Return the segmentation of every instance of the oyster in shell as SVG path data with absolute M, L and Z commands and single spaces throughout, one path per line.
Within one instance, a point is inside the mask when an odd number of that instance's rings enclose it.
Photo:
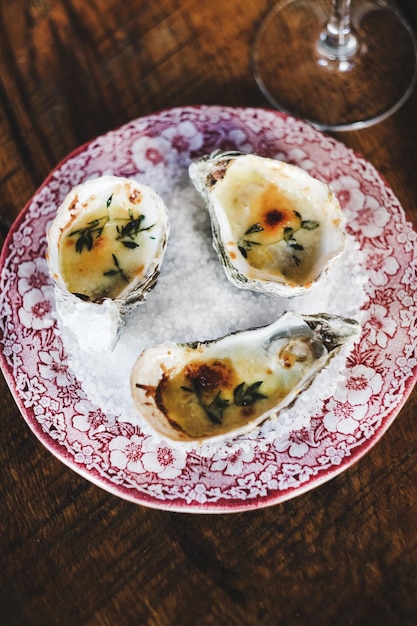
M 220 440 L 226 437 L 245 433 L 269 418 L 277 416 L 282 409 L 291 405 L 302 391 L 307 388 L 317 374 L 341 348 L 358 337 L 360 326 L 356 321 L 336 316 L 321 314 L 309 316 L 288 312 L 271 325 L 234 333 L 212 341 L 179 344 L 170 342 L 145 349 L 136 361 L 131 373 L 131 392 L 137 412 L 160 434 L 173 440 L 186 441 Z
M 47 256 L 50 273 L 54 280 L 57 309 L 63 323 L 76 337 L 82 347 L 88 350 L 108 350 L 113 348 L 118 338 L 125 315 L 137 304 L 144 300 L 147 292 L 156 284 L 164 254 L 169 230 L 168 213 L 162 198 L 151 188 L 130 179 L 113 176 L 103 176 L 89 181 L 74 188 L 63 201 L 47 234 L 48 242 Z
M 213 244 L 229 280 L 237 286 L 283 297 L 301 296 L 328 273 L 345 248 L 345 235 L 340 204 L 329 186 L 311 176 L 299 167 L 280 161 L 251 154 L 217 151 L 191 164 L 189 168 L 189 175 L 194 185 L 206 201 L 212 224 Z

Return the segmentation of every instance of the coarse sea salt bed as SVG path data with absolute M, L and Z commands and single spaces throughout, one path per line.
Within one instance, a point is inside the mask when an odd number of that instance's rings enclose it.
M 288 310 L 306 314 L 327 313 L 348 317 L 361 321 L 361 307 L 366 301 L 365 284 L 367 280 L 361 261 L 363 255 L 355 239 L 348 235 L 345 250 L 335 266 L 321 283 L 306 295 L 289 300 L 265 295 L 236 287 L 229 282 L 213 248 L 209 216 L 200 197 L 185 176 L 164 199 L 168 207 L 171 225 L 169 240 L 158 283 L 142 304 L 136 307 L 127 319 L 119 340 L 112 352 L 86 352 L 60 323 L 60 329 L 69 367 L 74 373 L 92 404 L 99 408 L 108 416 L 116 416 L 118 420 L 140 426 L 142 432 L 161 438 L 137 413 L 133 405 L 130 389 L 130 374 L 136 360 L 144 348 L 167 341 L 181 342 L 200 341 L 217 338 L 232 332 L 270 324 Z M 325 400 L 331 397 L 341 377 L 349 347 L 341 351 L 316 377 L 306 392 L 301 394 L 292 406 L 280 412 L 277 418 L 266 422 L 251 435 L 256 439 L 272 440 L 309 425 L 312 417 L 320 414 Z M 170 445 L 193 446 L 170 441 Z

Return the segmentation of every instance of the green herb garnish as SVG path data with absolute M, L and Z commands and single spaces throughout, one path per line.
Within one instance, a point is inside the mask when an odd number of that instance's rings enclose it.
M 197 386 L 196 388 L 185 386 L 180 386 L 184 391 L 195 394 L 199 404 L 204 411 L 211 422 L 217 424 L 221 424 L 224 418 L 224 411 L 230 406 L 248 406 L 254 404 L 257 400 L 267 398 L 267 396 L 257 391 L 264 381 L 258 381 L 249 385 L 243 382 L 236 386 L 233 392 L 233 402 L 226 398 L 221 398 L 221 391 L 218 391 L 215 397 L 210 403 L 204 402 L 201 391 Z
M 256 402 L 257 400 L 267 398 L 267 396 L 263 394 L 258 392 L 259 387 L 261 386 L 263 381 L 258 381 L 247 386 L 245 382 L 240 383 L 234 390 L 233 394 L 234 396 L 234 401 L 235 405 L 240 406 L 248 406 Z
M 85 247 L 89 252 L 92 249 L 94 240 L 100 237 L 103 231 L 105 225 L 109 219 L 107 215 L 102 217 L 95 219 L 87 223 L 86 227 L 78 229 L 69 233 L 68 237 L 78 236 L 75 246 L 76 252 L 81 253 Z
M 248 239 L 247 236 L 264 231 L 264 229 L 260 223 L 256 223 L 249 227 L 244 234 L 243 238 L 238 241 L 238 248 L 244 258 L 247 259 L 249 254 L 255 245 L 271 246 L 283 241 L 294 253 L 292 257 L 297 266 L 302 262 L 295 253 L 304 250 L 304 247 L 298 242 L 294 236 L 300 229 L 313 230 L 319 227 L 320 223 L 314 220 L 303 220 L 301 214 L 297 211 L 293 211 L 294 216 L 299 220 L 299 225 L 295 228 L 288 226 L 284 228 L 282 238 L 268 244 Z
M 127 282 L 129 282 L 129 279 L 127 278 L 119 264 L 117 257 L 113 254 L 112 255 L 113 261 L 116 268 L 117 269 L 112 269 L 105 272 L 102 274 L 105 276 L 111 277 L 119 275 L 121 276 L 121 278 Z
M 151 230 L 155 225 L 155 223 L 147 227 L 142 227 L 142 223 L 145 219 L 145 215 L 140 214 L 135 218 L 132 211 L 128 210 L 129 220 L 125 225 L 116 227 L 118 235 L 116 239 L 120 241 L 126 248 L 133 249 L 140 245 L 135 241 L 139 233 Z

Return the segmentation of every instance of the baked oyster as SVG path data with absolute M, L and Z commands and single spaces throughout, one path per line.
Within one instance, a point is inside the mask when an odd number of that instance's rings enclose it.
M 311 176 L 299 167 L 280 161 L 251 154 L 217 151 L 191 164 L 189 168 L 189 175 L 194 185 L 205 200 L 211 219 L 213 244 L 229 280 L 238 287 L 245 288 L 283 297 L 290 297 L 302 295 L 323 278 L 340 256 L 345 246 L 345 236 L 341 207 L 335 195 L 329 186 Z
M 47 256 L 50 273 L 54 280 L 57 309 L 63 323 L 76 337 L 84 349 L 91 350 L 111 350 L 117 341 L 125 315 L 137 304 L 144 300 L 148 291 L 156 284 L 164 254 L 169 232 L 168 212 L 162 199 L 154 190 L 134 180 L 115 176 L 102 176 L 75 187 L 63 201 L 47 234 L 48 244 Z
M 304 315 L 288 312 L 269 326 L 234 333 L 215 340 L 181 344 L 169 342 L 145 349 L 136 361 L 131 374 L 131 390 L 136 410 L 158 433 L 172 440 L 188 442 L 213 441 L 245 433 L 269 418 L 278 416 L 282 409 L 291 405 L 300 393 L 309 386 L 317 374 L 341 348 L 358 337 L 360 326 L 356 321 L 326 314 Z

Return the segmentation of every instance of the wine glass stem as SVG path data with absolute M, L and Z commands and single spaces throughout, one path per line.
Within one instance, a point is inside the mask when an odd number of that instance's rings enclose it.
M 320 36 L 320 39 L 318 44 L 319 52 L 328 59 L 347 60 L 357 52 L 358 48 L 358 43 L 357 38 L 351 27 L 351 0 L 333 0 L 331 12 L 330 16 Z

